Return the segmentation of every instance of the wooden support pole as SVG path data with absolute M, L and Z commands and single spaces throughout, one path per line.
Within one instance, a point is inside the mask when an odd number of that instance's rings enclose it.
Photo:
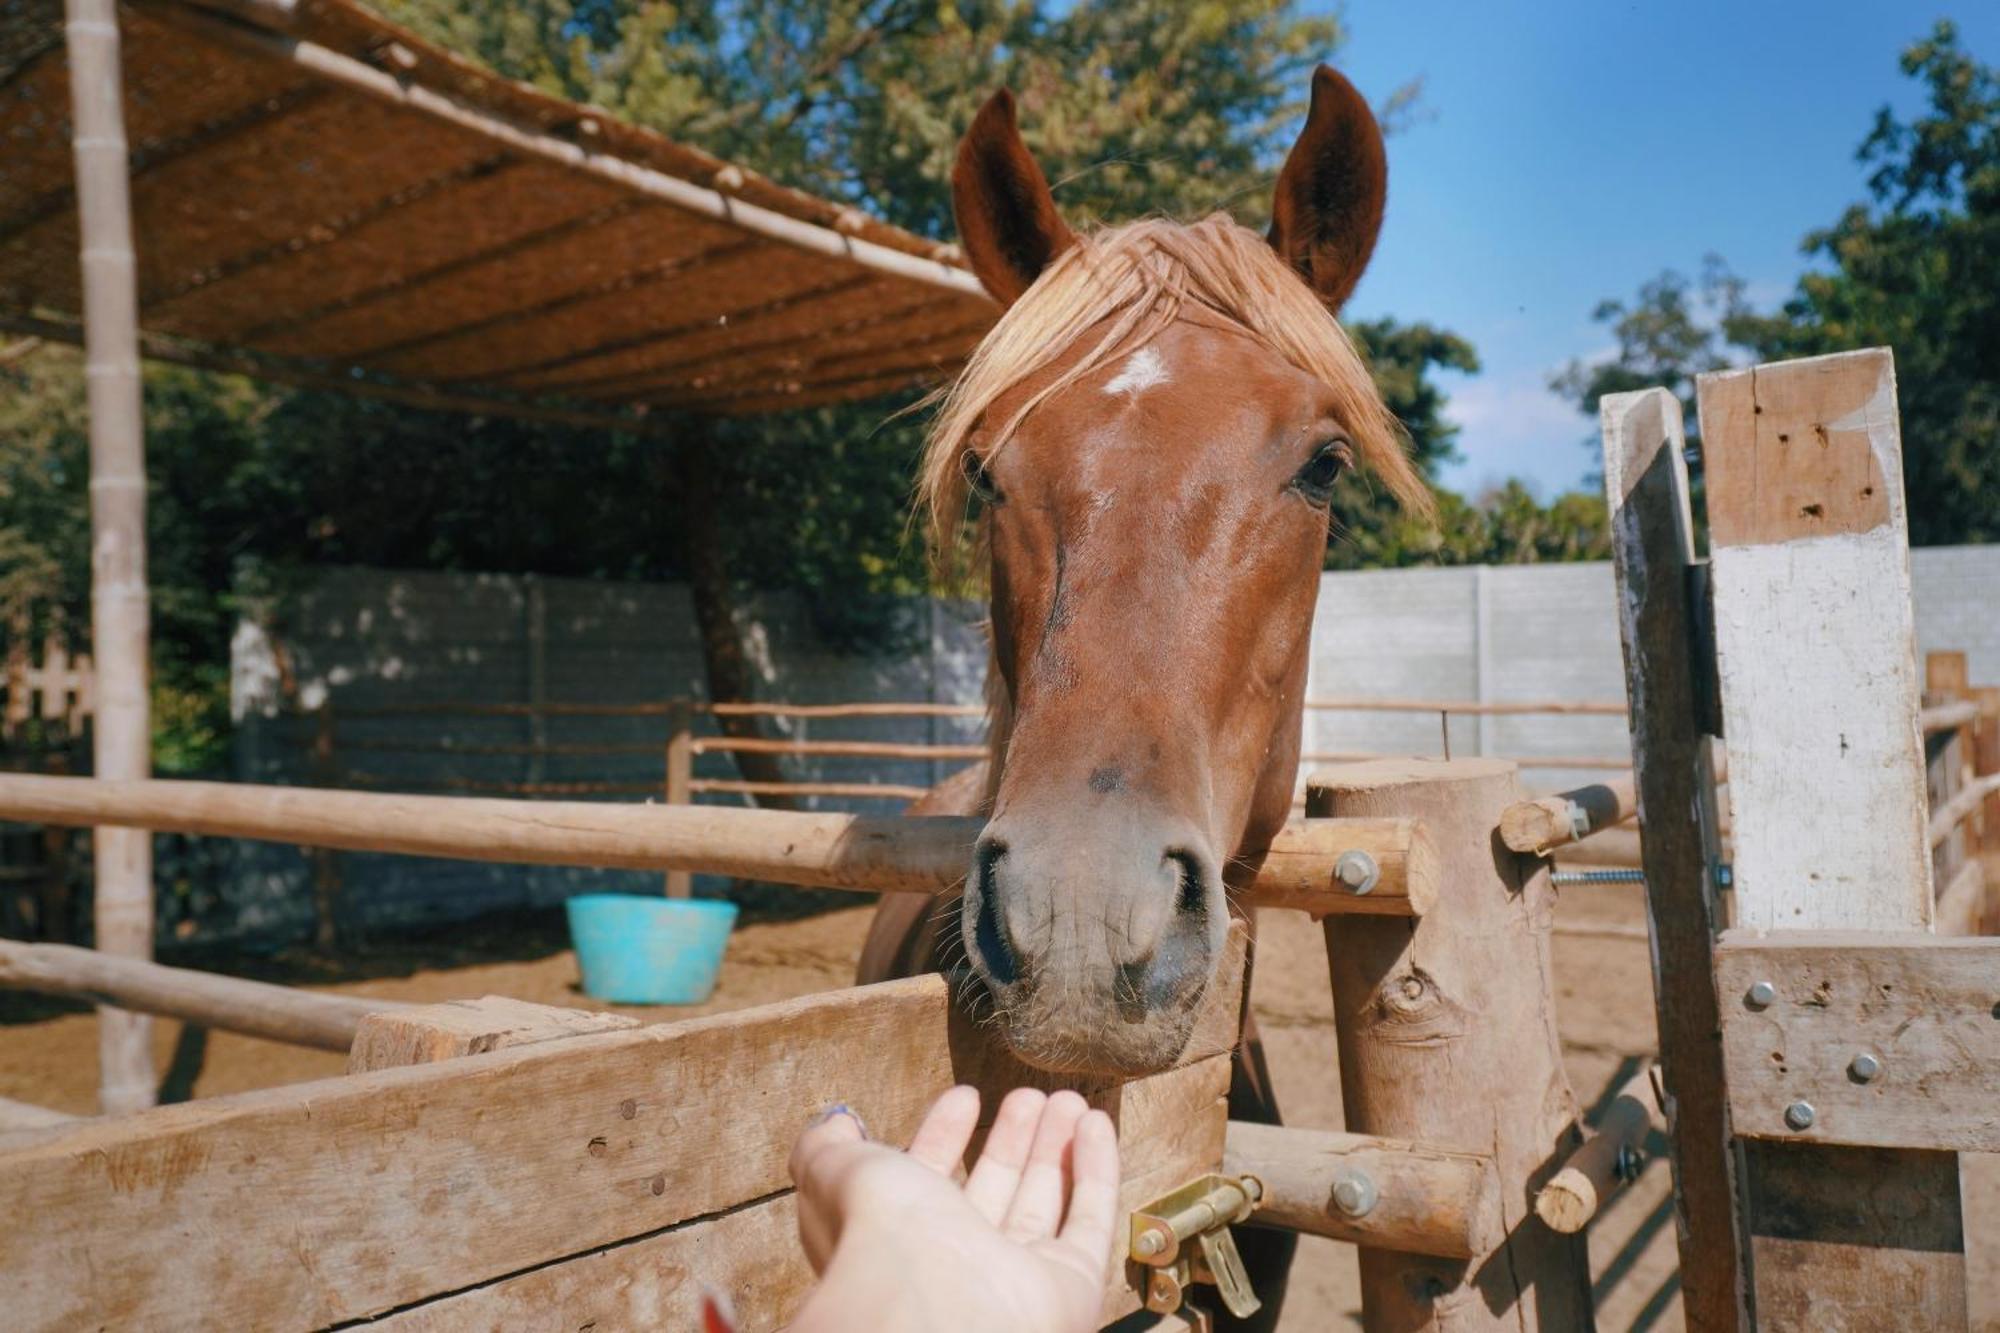
M 1721 851 L 1714 782 L 1712 663 L 1699 659 L 1695 644 L 1705 641 L 1680 403 L 1663 389 L 1605 396 L 1600 406 L 1604 462 L 1640 817 L 1649 922 L 1654 946 L 1652 977 L 1666 1113 L 1673 1153 L 1675 1210 L 1685 1317 L 1691 1333 L 1737 1333 L 1750 1328 L 1745 1253 L 1737 1210 L 1740 1163 L 1731 1138 L 1711 955 L 1724 913 L 1716 877 Z M 1622 836 L 1614 831 L 1583 846 Z
M 0 988 L 93 999 L 138 1012 L 177 1018 L 190 1023 L 284 1043 L 347 1052 L 360 1022 L 367 1014 L 409 1007 L 404 1002 L 325 994 L 148 962 L 63 945 L 22 943 L 0 940 Z
M 967 817 L 877 817 L 699 806 L 652 806 L 409 795 L 167 780 L 119 782 L 0 773 L 0 818 L 55 824 L 105 824 L 363 851 L 516 864 L 542 864 L 659 871 L 677 869 L 804 886 L 872 892 L 948 893 L 961 883 L 984 820 Z M 1437 900 L 1441 871 L 1434 845 L 1419 821 L 1404 817 L 1291 822 L 1280 833 L 1244 897 L 1248 902 L 1324 914 L 1419 915 Z M 1366 850 L 1378 869 L 1378 879 L 1363 893 L 1335 876 L 1340 856 L 1348 850 Z
M 1230 1121 L 1226 1144 L 1225 1173 L 1256 1175 L 1265 1187 L 1252 1221 L 1376 1248 L 1473 1260 L 1494 1251 L 1505 1236 L 1497 1175 L 1489 1158 L 1371 1136 Z
M 1490 758 L 1453 761 L 1378 761 L 1314 774 L 1307 807 L 1316 816 L 1420 818 L 1430 830 L 1442 862 L 1437 910 L 1416 921 L 1356 916 L 1326 922 L 1326 940 L 1333 985 L 1345 1121 L 1348 1131 L 1419 1142 L 1440 1150 L 1491 1156 L 1498 1178 L 1504 1241 L 1481 1260 L 1420 1256 L 1365 1245 L 1359 1250 L 1364 1324 L 1370 1329 L 1587 1330 L 1593 1325 L 1587 1258 L 1581 1237 L 1560 1236 L 1533 1221 L 1528 1199 L 1553 1166 L 1551 1157 L 1578 1139 L 1577 1106 L 1562 1066 L 1551 991 L 1550 936 L 1555 896 L 1541 863 L 1496 853 L 1500 815 L 1520 797 L 1515 764 Z
M 329 848 L 315 847 L 310 850 L 313 873 L 315 921 L 315 943 L 322 950 L 332 950 L 338 939 L 340 880 L 339 852 Z M 316 787 L 329 788 L 339 785 L 340 771 L 336 755 L 334 706 L 329 696 L 314 711 L 314 736 L 311 753 L 313 780 Z
M 1701 375 L 1697 385 L 1702 420 L 1722 724 L 1729 750 L 1736 927 L 1748 933 L 1835 929 L 1928 938 L 1934 905 L 1895 374 L 1886 348 Z M 1735 1129 L 1743 1138 L 1754 1310 L 1765 1328 L 1922 1328 L 1946 1333 L 1968 1327 L 1957 1158 L 1952 1152 L 1842 1148 L 1811 1141 L 1746 1137 L 1771 1127 L 1745 1123 L 1738 1088 L 1731 1087 Z M 1762 1024 L 1753 996 L 1722 994 L 1724 1047 L 1733 1024 Z
M 116 0 L 65 0 L 84 307 L 89 430 L 93 649 L 96 662 L 95 773 L 110 780 L 142 779 L 150 773 L 149 641 L 145 511 L 146 499 L 136 286 Z M 133 829 L 103 828 L 95 833 L 95 938 L 98 949 L 128 957 L 151 958 L 154 921 L 151 836 Z M 149 1107 L 157 1099 L 148 1020 L 144 1016 L 107 1009 L 100 1012 L 100 1103 L 107 1114 Z
M 1664 1120 L 1658 1108 L 1650 1070 L 1642 1069 L 1621 1087 L 1591 1136 L 1535 1196 L 1535 1213 L 1552 1229 L 1569 1235 L 1584 1230 L 1616 1193 L 1636 1178 L 1642 1162 L 1643 1143 L 1649 1132 L 1657 1128 L 1664 1132 Z
M 684 699 L 676 699 L 668 715 L 670 732 L 665 757 L 664 799 L 669 806 L 686 806 L 692 804 L 692 768 L 694 755 L 693 712 L 690 702 Z M 684 868 L 666 872 L 664 883 L 667 898 L 688 899 L 692 892 L 692 874 Z
M 1500 827 L 1502 840 L 1513 851 L 1540 855 L 1556 847 L 1577 842 L 1636 817 L 1637 805 L 1635 779 L 1625 776 L 1514 804 L 1503 815 Z

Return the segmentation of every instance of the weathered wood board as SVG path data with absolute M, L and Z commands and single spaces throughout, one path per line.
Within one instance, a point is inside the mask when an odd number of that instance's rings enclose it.
M 1748 1328 L 1745 1244 L 1736 1210 L 1739 1163 L 1731 1141 L 1710 959 L 1723 911 L 1716 879 L 1721 837 L 1714 785 L 1712 663 L 1700 661 L 1704 616 L 1692 577 L 1695 555 L 1681 406 L 1665 389 L 1605 396 L 1600 411 L 1639 814 L 1648 836 L 1630 834 L 1644 865 L 1666 1120 L 1673 1145 L 1674 1191 L 1684 1301 L 1689 1327 L 1711 1333 Z M 1565 852 L 1566 858 L 1621 838 L 1624 830 L 1611 830 Z
M 1761 939 L 1727 937 L 1716 958 L 1717 988 L 1724 1000 L 1723 1035 L 1736 1133 L 1748 1137 L 1872 1146 L 2000 1152 L 2000 939 L 1884 936 L 1845 932 L 1788 932 Z M 1799 1102 L 1813 1108 L 1813 1122 L 1803 1131 L 1787 1125 L 1786 1110 Z M 1870 1078 L 1852 1067 L 1865 1054 L 1880 1067 Z M 1760 981 L 1776 990 L 1767 1005 L 1750 996 Z
M 1877 349 L 1704 375 L 1699 384 L 1708 485 L 1717 650 L 1734 822 L 1737 926 L 1760 930 L 1829 928 L 1903 930 L 1928 928 L 1931 897 L 1925 782 L 1894 374 L 1888 351 Z
M 836 1100 L 851 1103 L 883 1140 L 905 1140 L 930 1101 L 956 1081 L 1006 1087 L 1020 1076 L 951 1006 L 947 980 L 931 975 L 681 1023 L 578 1037 L 158 1109 L 123 1118 L 50 1129 L 0 1158 L 0 1216 L 36 1220 L 0 1233 L 0 1288 L 9 1292 L 9 1328 L 211 1328 L 220 1314 L 241 1327 L 306 1328 L 365 1318 L 508 1280 L 529 1286 L 493 1287 L 466 1316 L 476 1325 L 547 1283 L 545 1301 L 590 1287 L 528 1273 L 563 1260 L 639 1250 L 627 1242 L 716 1247 L 712 1237 L 667 1241 L 671 1228 L 773 1198 L 789 1187 L 784 1164 L 795 1134 L 811 1114 Z M 1153 1193 L 1221 1163 L 1237 978 L 1218 988 L 1179 1069 L 1147 1082 L 1084 1089 L 1117 1116 L 1131 1156 L 1127 1190 Z
M 487 996 L 471 1000 L 458 1000 L 369 1014 L 359 1022 L 349 1052 L 348 1073 L 357 1073 L 428 1062 L 599 1032 L 621 1030 L 639 1026 L 639 1020 L 629 1016 L 538 1004 L 500 996 Z
M 1749 933 L 1824 930 L 1880 932 L 1876 945 L 1928 940 L 1934 902 L 1894 367 L 1885 348 L 1703 375 L 1698 381 L 1707 472 L 1716 652 L 1733 819 L 1735 924 Z M 1867 1186 L 1848 1177 L 1852 1153 L 1808 1137 L 1744 1140 L 1753 1304 L 1760 1325 L 1775 1328 L 1878 1328 L 1884 1292 L 1954 1292 L 1910 1309 L 1918 1328 L 1965 1328 L 1963 1243 L 1954 1157 L 1935 1151 L 1873 1150 Z M 1732 1125 L 1739 1137 L 1768 1133 L 1771 1106 L 1746 1101 L 1751 1071 L 1730 1057 Z M 1796 1054 L 1781 1049 L 1760 1056 L 1775 1072 L 1793 1069 Z M 1829 1180 L 1850 1190 L 1851 1207 L 1837 1206 Z M 1920 1140 L 1929 1149 L 1942 1141 L 1936 1129 Z M 1732 979 L 1724 1006 L 1741 1004 Z

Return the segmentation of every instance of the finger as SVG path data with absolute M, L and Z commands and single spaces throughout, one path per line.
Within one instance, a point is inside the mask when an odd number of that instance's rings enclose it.
M 838 1195 L 839 1164 L 866 1138 L 863 1126 L 851 1110 L 843 1105 L 829 1108 L 811 1121 L 796 1141 L 787 1167 L 797 1189 L 796 1204 L 801 1247 L 815 1273 L 822 1273 L 829 1262 L 839 1236 L 840 1214 Z
M 1120 1175 L 1117 1135 L 1109 1117 L 1102 1110 L 1091 1110 L 1077 1125 L 1071 1157 L 1073 1179 L 1069 1207 L 1060 1235 L 1061 1243 L 1078 1251 L 1100 1269 L 1107 1263 L 1116 1240 Z
M 968 1178 L 964 1191 L 968 1201 L 989 1223 L 999 1225 L 1013 1199 L 1048 1098 L 1041 1091 L 1019 1087 L 1004 1097 L 979 1157 Z
M 864 1125 L 856 1113 L 844 1103 L 828 1107 L 813 1118 L 795 1142 L 787 1167 L 795 1186 L 804 1189 L 815 1159 L 824 1160 L 825 1150 L 838 1145 L 862 1141 L 867 1137 Z
M 950 1089 L 933 1104 L 912 1140 L 908 1151 L 912 1158 L 940 1174 L 949 1177 L 958 1169 L 977 1124 L 980 1102 L 977 1089 L 961 1085 Z
M 1015 1241 L 1030 1242 L 1053 1236 L 1063 1213 L 1069 1170 L 1069 1153 L 1079 1123 L 1089 1109 L 1083 1098 L 1074 1092 L 1062 1091 L 1049 1098 L 1013 1200 L 1002 1226 L 1003 1232 Z

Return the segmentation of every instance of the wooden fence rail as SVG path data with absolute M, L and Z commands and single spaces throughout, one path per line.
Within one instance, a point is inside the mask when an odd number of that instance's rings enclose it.
M 113 781 L 0 774 L 0 817 L 43 823 L 141 828 L 333 848 L 492 862 L 708 873 L 812 887 L 885 892 L 941 893 L 960 884 L 983 821 L 976 818 L 903 818 L 708 807 L 538 802 L 161 780 Z M 1326 913 L 1421 915 L 1436 900 L 1437 854 L 1417 821 L 1408 818 L 1294 821 L 1276 838 L 1247 896 L 1252 903 Z M 1365 852 L 1378 867 L 1378 880 L 1364 892 L 1350 891 L 1333 873 L 1340 855 Z

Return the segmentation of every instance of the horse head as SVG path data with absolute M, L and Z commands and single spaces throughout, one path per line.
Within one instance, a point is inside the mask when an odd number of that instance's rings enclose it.
M 952 185 L 960 234 L 973 270 L 1006 310 L 943 399 L 925 457 L 921 487 L 942 546 L 959 543 L 969 505 L 980 507 L 990 596 L 994 722 L 989 821 L 976 846 L 960 910 L 961 942 L 1011 1046 L 1027 1061 L 1055 1071 L 1133 1074 L 1168 1066 L 1186 1043 L 1198 1002 L 1215 975 L 1236 887 L 1247 882 L 1293 806 L 1311 623 L 1336 479 L 1349 467 L 1367 467 L 1406 500 L 1428 501 L 1364 364 L 1333 316 L 1369 260 L 1382 217 L 1387 167 L 1377 122 L 1348 81 L 1324 66 L 1315 73 L 1310 118 L 1280 173 L 1268 238 L 1218 214 L 1188 226 L 1155 219 L 1081 235 L 1065 226 L 1003 91 L 985 104 L 960 146 Z

